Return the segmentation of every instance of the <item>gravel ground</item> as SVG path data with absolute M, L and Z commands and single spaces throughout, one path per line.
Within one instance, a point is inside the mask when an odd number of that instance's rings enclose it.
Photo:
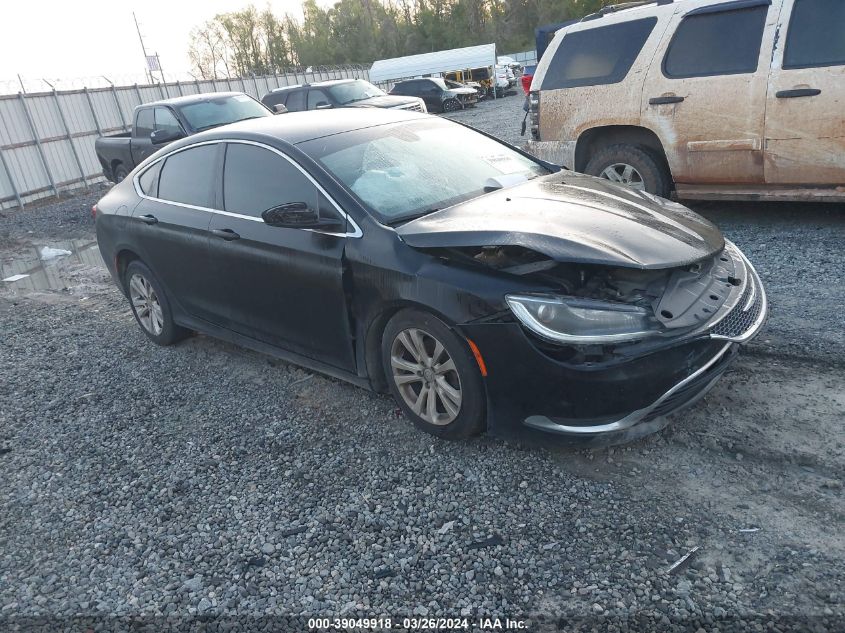
M 530 630 L 842 630 L 845 625 L 843 510 L 845 379 L 845 255 L 845 210 L 842 206 L 706 204 L 695 207 L 720 225 L 757 266 L 770 294 L 772 315 L 767 328 L 709 395 L 660 434 L 622 448 L 586 451 L 560 446 L 526 446 L 485 438 L 447 444 L 413 430 L 390 399 L 200 335 L 169 349 L 148 344 L 104 269 L 79 254 L 93 237 L 90 208 L 98 193 L 0 216 L 3 270 L 42 247 L 73 244 L 73 254 L 46 265 L 47 291 L 0 289 L 0 630 L 76 630 L 164 630 L 168 628 L 307 630 L 307 622 L 282 616 L 362 616 L 469 617 L 470 630 L 482 630 L 478 617 L 530 618 Z M 508 97 L 452 116 L 518 143 L 522 98 Z M 671 574 L 666 569 L 696 547 L 695 554 Z

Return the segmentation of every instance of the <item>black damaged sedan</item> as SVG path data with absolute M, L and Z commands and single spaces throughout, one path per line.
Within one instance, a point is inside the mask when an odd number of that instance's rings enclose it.
M 666 415 L 698 400 L 723 373 L 740 346 L 760 331 L 768 311 L 764 289 L 752 265 L 712 224 L 678 204 L 549 165 L 470 128 L 427 115 L 379 110 L 293 113 L 234 124 L 175 142 L 145 161 L 95 205 L 100 252 L 145 334 L 157 344 L 172 344 L 193 331 L 204 332 L 379 391 L 390 391 L 409 418 L 422 429 L 442 437 L 460 439 L 483 431 L 503 435 L 536 431 L 585 439 L 626 440 L 662 427 Z

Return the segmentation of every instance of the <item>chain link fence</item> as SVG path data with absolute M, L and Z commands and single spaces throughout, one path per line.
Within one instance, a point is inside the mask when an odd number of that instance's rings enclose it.
M 259 99 L 272 89 L 288 85 L 346 78 L 368 79 L 368 69 L 361 65 L 345 65 L 286 69 L 273 75 L 207 80 L 190 79 L 151 84 L 142 82 L 123 85 L 105 76 L 96 81 L 90 78 L 52 83 L 45 82 L 42 91 L 32 92 L 32 82 L 3 82 L 0 86 L 15 94 L 0 94 L 0 209 L 22 207 L 39 199 L 88 188 L 93 184 L 105 180 L 94 149 L 94 140 L 102 136 L 131 130 L 133 109 L 140 104 L 172 97 L 218 91 L 240 91 Z M 61 87 L 76 80 L 83 85 L 71 88 Z

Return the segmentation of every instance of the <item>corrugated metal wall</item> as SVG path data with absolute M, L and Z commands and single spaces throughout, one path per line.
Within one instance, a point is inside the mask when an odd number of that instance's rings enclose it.
M 292 71 L 269 76 L 145 85 L 128 85 L 105 88 L 60 91 L 0 96 L 0 209 L 22 206 L 35 200 L 82 188 L 104 180 L 94 147 L 96 137 L 131 130 L 133 110 L 137 105 L 164 98 L 218 91 L 241 91 L 259 99 L 273 88 L 300 83 L 342 78 L 368 78 L 368 71 L 359 65 L 338 67 L 317 67 L 308 72 Z

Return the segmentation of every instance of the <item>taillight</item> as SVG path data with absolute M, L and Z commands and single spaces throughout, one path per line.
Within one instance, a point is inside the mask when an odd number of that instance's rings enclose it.
M 532 139 L 538 141 L 540 140 L 539 124 L 540 112 L 539 104 L 540 102 L 540 91 L 531 91 L 529 94 L 529 109 L 530 127 Z
M 98 208 L 96 204 L 91 207 L 92 218 L 96 219 L 98 212 Z
M 525 94 L 529 94 L 532 78 L 533 80 L 533 75 L 522 75 L 521 80 L 523 90 Z

